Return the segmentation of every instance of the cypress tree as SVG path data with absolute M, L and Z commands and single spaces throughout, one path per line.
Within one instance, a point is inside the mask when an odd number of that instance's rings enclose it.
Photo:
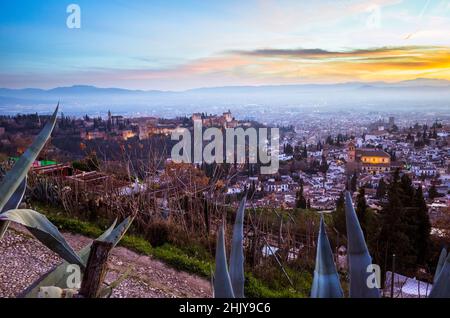
M 362 229 L 364 235 L 367 239 L 367 211 L 368 209 L 365 197 L 365 187 L 360 187 L 358 195 L 356 201 L 356 213 Z
M 403 272 L 415 267 L 416 257 L 413 244 L 410 240 L 408 223 L 405 217 L 405 209 L 401 197 L 401 190 L 397 173 L 394 173 L 394 180 L 390 185 L 388 192 L 388 203 L 383 209 L 381 215 L 380 233 L 378 239 L 378 248 L 375 254 L 376 263 L 381 265 L 382 267 L 387 266 L 384 271 L 391 269 L 392 254 L 396 254 L 396 267 L 398 271 Z
M 412 200 L 414 196 L 415 192 L 415 190 L 413 186 L 412 185 L 411 179 L 405 174 L 401 177 L 400 181 L 401 197 L 404 206 L 409 206 L 412 204 Z
M 356 172 L 355 172 L 352 177 L 351 180 L 350 186 L 350 190 L 353 192 L 356 192 L 357 190 L 357 176 Z
M 379 181 L 379 183 L 377 188 L 376 197 L 378 199 L 382 199 L 386 194 L 386 184 L 383 178 Z
M 346 233 L 346 227 L 345 206 L 345 202 L 344 193 L 342 192 L 340 196 L 336 202 L 336 209 L 332 216 L 333 220 L 333 224 L 335 228 L 340 234 L 345 235 Z
M 428 196 L 430 200 L 434 200 L 435 198 L 439 196 L 439 193 L 438 193 L 436 188 L 434 184 L 430 187 L 430 188 L 428 192 Z
M 417 260 L 419 264 L 423 264 L 425 262 L 428 252 L 428 248 L 430 241 L 431 223 L 429 217 L 428 210 L 423 194 L 422 188 L 423 187 L 419 186 L 415 193 L 414 202 L 416 214 L 417 227 L 416 238 L 416 242 L 415 246 L 417 250 Z
M 305 209 L 307 208 L 307 202 L 304 196 L 303 191 L 303 184 L 300 185 L 300 190 L 297 191 L 296 198 L 296 208 Z

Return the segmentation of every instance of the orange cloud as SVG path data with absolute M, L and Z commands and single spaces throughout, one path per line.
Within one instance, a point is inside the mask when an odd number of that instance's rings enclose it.
M 385 47 L 366 49 L 359 49 L 340 51 L 330 51 L 319 49 L 300 49 L 292 50 L 266 49 L 250 51 L 240 51 L 226 52 L 216 56 L 194 60 L 171 68 L 151 69 L 131 69 L 127 70 L 109 69 L 99 69 L 73 74 L 58 74 L 58 80 L 67 83 L 82 83 L 93 84 L 101 82 L 112 86 L 169 89 L 183 89 L 207 86 L 246 85 L 312 83 L 328 83 L 358 81 L 382 81 L 391 82 L 421 78 L 430 78 L 450 80 L 450 47 L 436 46 L 405 46 L 403 47 Z M 14 80 L 14 76 L 8 78 L 9 82 Z M 50 82 L 55 80 L 50 77 L 46 80 Z M 15 80 L 19 82 L 24 79 L 20 77 Z M 23 77 L 30 78 L 26 73 Z M 42 83 L 44 77 L 39 77 Z
M 359 49 L 343 51 L 330 51 L 319 49 L 299 49 L 293 50 L 265 49 L 250 51 L 235 51 L 231 53 L 253 58 L 251 63 L 258 66 L 259 73 L 255 76 L 275 74 L 280 77 L 285 77 L 293 79 L 297 78 L 303 81 L 318 81 L 322 82 L 331 81 L 375 80 L 390 81 L 413 79 L 419 77 L 430 77 L 450 80 L 450 47 L 424 46 L 407 46 L 403 47 L 385 47 L 369 49 Z

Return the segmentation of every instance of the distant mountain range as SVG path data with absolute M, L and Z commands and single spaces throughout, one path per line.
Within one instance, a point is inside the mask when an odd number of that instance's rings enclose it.
M 131 90 L 119 88 L 101 88 L 93 86 L 79 85 L 68 87 L 59 87 L 47 90 L 34 88 L 16 89 L 0 88 L 0 113 L 28 111 L 35 109 L 40 111 L 50 109 L 49 107 L 59 101 L 71 112 L 78 113 L 89 111 L 95 108 L 102 112 L 110 107 L 125 113 L 130 111 L 145 112 L 150 108 L 164 108 L 168 110 L 176 111 L 180 106 L 199 107 L 208 107 L 212 105 L 219 107 L 250 105 L 261 105 L 265 106 L 284 105 L 355 105 L 371 103 L 381 103 L 386 106 L 389 102 L 405 105 L 422 102 L 427 105 L 442 104 L 450 105 L 450 80 L 424 79 L 418 79 L 393 83 L 379 82 L 353 82 L 337 84 L 306 84 L 284 85 L 246 86 L 234 86 L 199 88 L 182 91 L 137 90 Z
M 408 90 L 412 89 L 433 90 L 443 90 L 450 89 L 450 81 L 435 79 L 424 79 L 420 78 L 418 79 L 398 82 L 394 83 L 378 82 L 371 82 L 367 83 L 361 82 L 352 82 L 337 84 L 305 84 L 283 85 L 242 86 L 234 86 L 214 87 L 200 88 L 181 91 L 139 90 L 133 90 L 118 88 L 102 88 L 86 85 L 76 85 L 69 87 L 59 87 L 47 90 L 34 88 L 16 89 L 0 88 L 0 96 L 22 98 L 31 96 L 35 97 L 42 96 L 62 96 L 69 95 L 73 96 L 82 95 L 175 95 L 205 93 L 236 93 L 240 94 L 244 93 L 267 92 L 304 92 L 322 90 L 346 90 L 395 89 Z

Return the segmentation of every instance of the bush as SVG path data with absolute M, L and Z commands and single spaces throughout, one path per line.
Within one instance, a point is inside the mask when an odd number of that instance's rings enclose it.
M 152 222 L 148 228 L 147 228 L 145 237 L 150 243 L 153 247 L 158 247 L 163 245 L 164 244 L 169 242 L 169 236 L 171 235 L 170 231 L 169 226 L 166 221 L 155 221 L 157 222 Z

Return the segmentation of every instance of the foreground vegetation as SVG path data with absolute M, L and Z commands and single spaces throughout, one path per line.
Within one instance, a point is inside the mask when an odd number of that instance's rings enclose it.
M 200 246 L 180 247 L 175 246 L 169 243 L 165 243 L 160 246 L 154 247 L 142 236 L 130 234 L 126 234 L 122 239 L 118 245 L 122 246 L 141 254 L 151 256 L 165 263 L 178 270 L 198 275 L 204 278 L 210 279 L 212 271 L 215 265 L 214 260 L 210 253 Z M 264 298 L 301 298 L 306 297 L 312 281 L 312 275 L 305 273 L 298 274 L 295 270 L 289 268 L 289 274 L 300 291 L 297 291 L 290 287 L 286 287 L 285 278 L 279 271 L 270 270 L 269 266 L 263 268 L 271 271 L 265 274 L 271 277 L 268 283 L 257 277 L 264 275 L 264 270 L 262 269 L 256 273 L 247 272 L 245 276 L 245 294 L 247 297 Z M 63 231 L 84 235 L 93 238 L 98 237 L 104 230 L 105 226 L 98 225 L 106 222 L 99 222 L 96 224 L 87 221 L 83 221 L 60 212 L 53 207 L 36 203 L 36 208 L 47 216 L 50 221 Z M 131 228 L 129 232 L 133 232 Z

